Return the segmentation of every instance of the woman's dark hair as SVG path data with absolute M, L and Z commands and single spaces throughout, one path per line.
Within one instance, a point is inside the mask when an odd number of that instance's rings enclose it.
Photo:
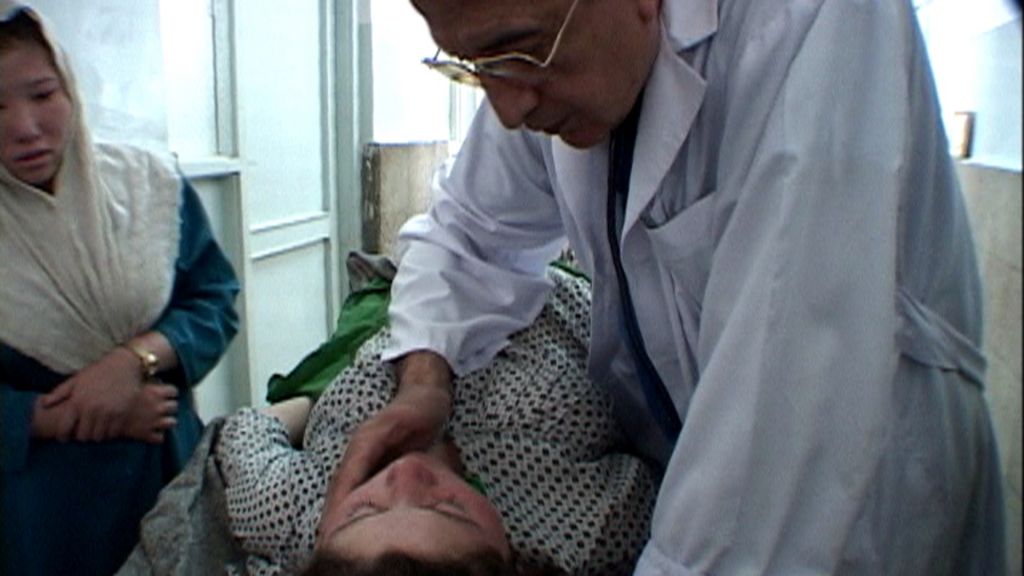
M 399 553 L 390 553 L 369 561 L 356 561 L 319 551 L 314 556 L 312 561 L 301 574 L 304 576 L 518 576 L 514 563 L 503 558 L 497 551 L 487 550 L 472 554 L 458 560 L 432 561 L 423 560 Z
M 26 9 L 17 10 L 12 16 L 0 21 L 0 53 L 19 45 L 34 44 L 44 48 L 48 54 L 51 64 L 56 68 L 54 56 L 51 48 L 43 33 L 39 23 Z

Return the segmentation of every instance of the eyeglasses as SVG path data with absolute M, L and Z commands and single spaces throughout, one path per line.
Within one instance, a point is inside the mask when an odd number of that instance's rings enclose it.
M 423 64 L 442 74 L 450 80 L 458 83 L 473 86 L 480 86 L 480 76 L 484 75 L 503 78 L 514 78 L 518 76 L 515 65 L 524 63 L 536 70 L 543 70 L 548 68 L 556 55 L 565 32 L 580 0 L 574 0 L 557 34 L 547 57 L 542 60 L 523 52 L 512 52 L 468 60 L 458 59 L 440 59 L 441 52 L 440 48 L 432 58 L 422 59 Z

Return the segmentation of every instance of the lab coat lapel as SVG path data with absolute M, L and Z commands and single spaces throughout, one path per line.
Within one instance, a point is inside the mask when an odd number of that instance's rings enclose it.
M 624 239 L 649 203 L 675 161 L 703 102 L 706 86 L 704 79 L 683 58 L 672 50 L 670 38 L 666 33 L 662 40 L 662 47 L 645 90 L 635 149 L 632 176 L 622 235 Z
M 659 54 L 644 94 L 643 112 L 641 116 L 632 172 L 630 196 L 622 234 L 623 239 L 653 196 L 677 157 L 703 101 L 705 90 L 705 81 L 680 53 L 702 42 L 715 33 L 718 27 L 718 0 L 663 0 L 661 17 L 663 29 Z M 552 138 L 552 153 L 560 185 L 566 192 L 563 196 L 571 213 L 584 222 L 603 222 L 607 179 L 608 145 L 603 145 L 587 150 L 574 149 L 557 138 Z M 606 242 L 600 237 L 604 226 L 598 226 L 589 232 L 594 236 L 586 239 L 598 246 Z
M 661 18 L 666 38 L 673 52 L 679 53 L 706 39 L 717 31 L 719 19 L 718 8 L 719 0 L 663 0 Z

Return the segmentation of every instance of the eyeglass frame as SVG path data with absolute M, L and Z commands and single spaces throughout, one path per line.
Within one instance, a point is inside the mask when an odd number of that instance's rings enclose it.
M 522 62 L 530 65 L 539 71 L 549 68 L 561 45 L 564 34 L 575 12 L 580 0 L 573 1 L 557 33 L 548 55 L 542 60 L 526 53 L 514 51 L 496 55 L 464 60 L 456 58 L 448 59 L 438 59 L 442 51 L 440 47 L 432 58 L 424 58 L 421 62 L 429 68 L 440 73 L 453 82 L 474 86 L 481 86 L 480 76 L 484 75 L 501 78 L 506 77 L 513 77 L 513 75 L 494 70 L 487 70 L 495 65 L 510 62 Z

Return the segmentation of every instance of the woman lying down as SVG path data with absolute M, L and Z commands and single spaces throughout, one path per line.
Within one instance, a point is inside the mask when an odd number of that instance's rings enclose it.
M 426 452 L 401 456 L 348 494 L 330 498 L 332 510 L 323 510 L 325 489 L 355 427 L 387 404 L 395 385 L 378 358 L 388 336 L 386 329 L 364 344 L 353 365 L 340 375 L 312 407 L 306 398 L 291 399 L 261 411 L 243 409 L 226 420 L 215 454 L 223 479 L 232 532 L 249 554 L 248 569 L 254 573 L 508 575 L 527 574 L 629 574 L 647 538 L 656 481 L 651 469 L 638 458 L 625 453 L 606 398 L 585 376 L 589 320 L 589 284 L 573 276 L 552 268 L 553 294 L 533 325 L 513 336 L 510 344 L 490 366 L 456 380 L 455 410 L 445 439 Z

